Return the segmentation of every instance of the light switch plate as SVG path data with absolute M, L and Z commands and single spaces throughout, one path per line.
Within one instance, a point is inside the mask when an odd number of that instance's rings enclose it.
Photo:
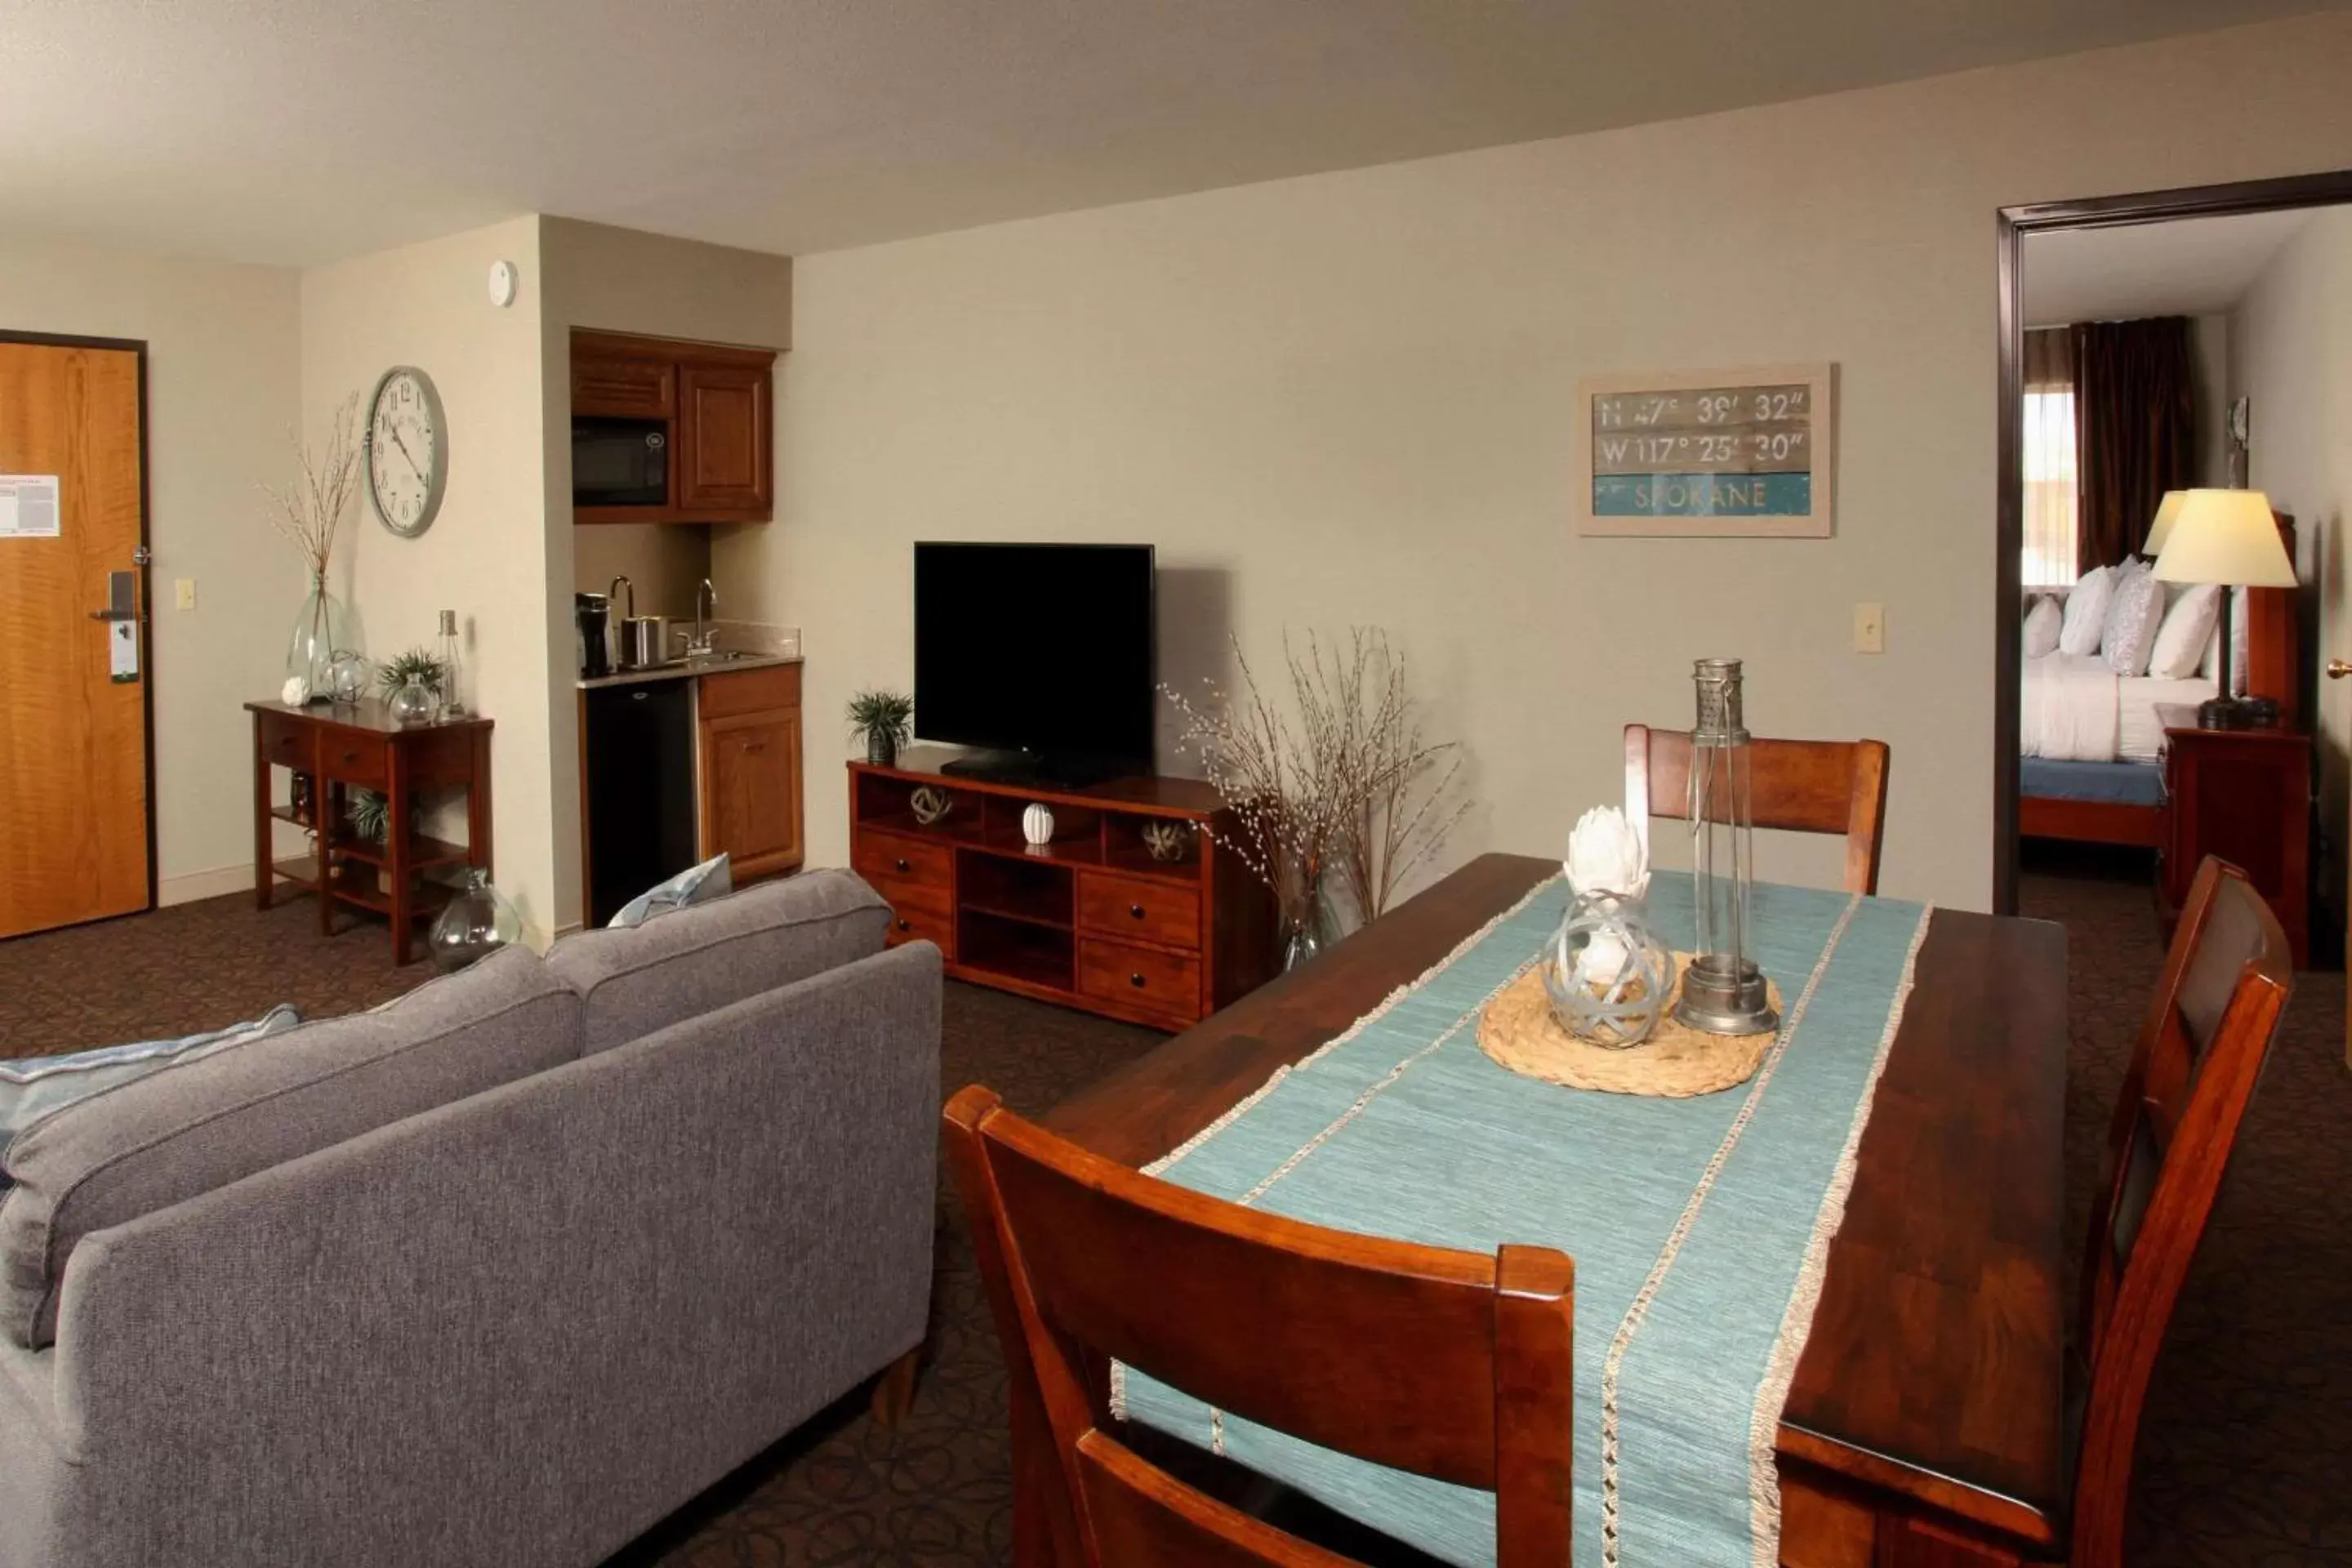
M 1856 652 L 1866 654 L 1882 654 L 1885 648 L 1885 613 L 1883 604 L 1864 603 L 1854 606 L 1853 644 Z
M 177 609 L 184 611 L 194 610 L 197 604 L 196 580 L 189 578 L 175 579 L 175 602 Z

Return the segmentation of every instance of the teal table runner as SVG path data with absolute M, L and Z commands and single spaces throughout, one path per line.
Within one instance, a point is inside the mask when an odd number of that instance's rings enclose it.
M 1505 1242 L 1557 1247 L 1576 1263 L 1575 1561 L 1641 1568 L 1769 1568 L 1778 1561 L 1779 1491 L 1772 1448 L 1780 1414 L 1817 1303 L 1827 1245 L 1838 1226 L 1872 1097 L 1899 1020 L 1930 910 L 1916 903 L 1769 885 L 1755 889 L 1756 954 L 1785 1001 L 1781 1036 L 1748 1084 L 1681 1101 L 1578 1090 L 1524 1078 L 1494 1064 L 1475 1043 L 1479 1009 L 1533 963 L 1562 916 L 1567 890 L 1556 877 L 1472 938 L 1443 963 L 1151 1168 L 1171 1182 L 1261 1209 L 1353 1231 L 1484 1253 Z M 1129 1418 L 1216 1451 L 1445 1561 L 1465 1565 L 1493 1563 L 1493 1497 L 1338 1455 L 1229 1415 L 1127 1368 L 1114 1368 L 1114 1405 Z M 1672 946 L 1695 943 L 1689 877 L 1660 871 L 1648 895 L 1653 917 Z

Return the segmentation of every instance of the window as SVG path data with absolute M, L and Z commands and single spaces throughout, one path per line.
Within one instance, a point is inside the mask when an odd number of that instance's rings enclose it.
M 2074 368 L 2070 330 L 2064 327 L 2026 332 L 2024 347 L 2021 450 L 2023 489 L 2023 553 L 2021 580 L 2028 587 L 2065 587 L 2076 581 L 2078 506 Z
M 2071 585 L 2077 578 L 2077 495 L 2074 395 L 2071 390 L 2030 391 L 2023 395 L 2023 550 L 2022 582 L 2028 586 L 2049 587 Z

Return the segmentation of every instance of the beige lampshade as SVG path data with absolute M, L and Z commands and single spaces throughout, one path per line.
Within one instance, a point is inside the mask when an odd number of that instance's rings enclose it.
M 2248 489 L 2195 489 L 2177 493 L 2182 498 L 2155 562 L 2154 575 L 2163 581 L 2288 588 L 2296 584 L 2294 567 L 2282 542 L 2266 494 Z
M 2176 522 L 2183 502 L 2189 492 L 2184 489 L 2173 489 L 2164 493 L 2140 552 L 2152 560 L 2160 553 Z

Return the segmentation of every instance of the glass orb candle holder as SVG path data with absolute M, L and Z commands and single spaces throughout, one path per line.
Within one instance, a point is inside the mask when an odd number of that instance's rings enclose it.
M 433 723 L 439 716 L 440 703 L 436 692 L 420 677 L 411 676 L 394 694 L 388 706 L 394 721 L 404 726 Z
M 353 706 L 364 696 L 373 673 L 366 658 L 354 651 L 345 650 L 338 655 L 329 668 L 329 692 L 334 703 L 342 706 Z
M 1540 963 L 1554 1020 L 1576 1037 L 1612 1049 L 1636 1046 L 1651 1035 L 1663 1013 L 1675 977 L 1673 953 L 1653 929 L 1643 900 L 1604 891 L 1575 894 Z
M 491 885 L 486 870 L 468 868 L 467 887 L 456 895 L 433 925 L 427 944 L 437 968 L 446 973 L 466 967 L 494 952 L 520 941 L 522 922 L 513 905 Z

